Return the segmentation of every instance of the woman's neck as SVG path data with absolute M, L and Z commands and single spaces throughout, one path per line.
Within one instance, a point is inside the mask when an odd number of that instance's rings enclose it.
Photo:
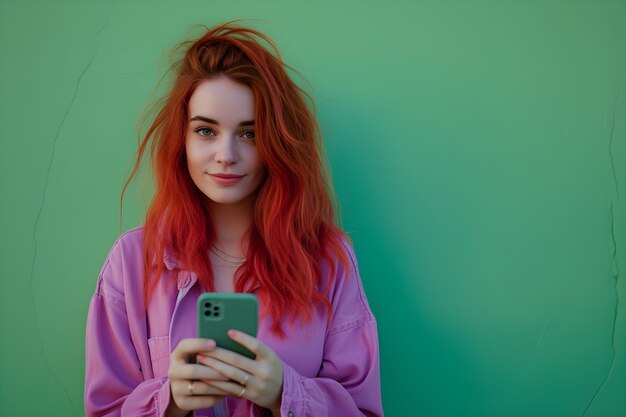
M 245 201 L 235 204 L 221 204 L 209 203 L 208 211 L 216 236 L 215 244 L 222 250 L 231 255 L 241 257 L 245 257 L 247 253 L 248 243 L 249 236 L 245 233 L 249 230 L 252 219 L 252 203 Z

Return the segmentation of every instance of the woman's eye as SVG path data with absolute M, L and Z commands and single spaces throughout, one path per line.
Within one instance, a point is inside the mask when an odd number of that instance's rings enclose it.
M 248 130 L 243 133 L 243 134 L 246 138 L 246 139 L 253 140 L 255 139 L 255 132 L 250 130 Z M 251 136 L 246 136 L 244 135 L 251 134 Z
M 209 131 L 215 133 L 212 129 L 208 128 L 199 128 L 195 130 L 195 132 L 200 134 L 202 136 L 207 136 L 209 135 L 201 134 L 198 132 L 205 131 Z

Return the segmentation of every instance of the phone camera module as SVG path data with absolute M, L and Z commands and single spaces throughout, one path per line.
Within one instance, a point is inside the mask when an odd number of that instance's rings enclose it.
M 202 302 L 202 317 L 207 320 L 213 321 L 217 321 L 222 320 L 224 315 L 221 311 L 226 311 L 223 302 L 213 300 L 209 301 L 210 300 L 206 300 Z

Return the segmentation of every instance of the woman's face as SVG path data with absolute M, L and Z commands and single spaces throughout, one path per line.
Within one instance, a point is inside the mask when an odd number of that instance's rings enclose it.
M 224 77 L 208 80 L 200 83 L 190 98 L 189 107 L 189 123 L 185 143 L 188 169 L 191 177 L 196 185 L 209 199 L 209 204 L 249 204 L 252 195 L 262 182 L 265 172 L 265 167 L 257 151 L 254 132 L 254 96 L 252 90 L 248 87 Z

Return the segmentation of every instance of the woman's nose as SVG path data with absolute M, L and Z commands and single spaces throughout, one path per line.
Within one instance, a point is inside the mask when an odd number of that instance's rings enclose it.
M 228 165 L 232 164 L 237 162 L 237 154 L 236 143 L 235 139 L 231 138 L 225 138 L 218 143 L 218 147 L 216 151 L 216 159 L 218 163 Z

